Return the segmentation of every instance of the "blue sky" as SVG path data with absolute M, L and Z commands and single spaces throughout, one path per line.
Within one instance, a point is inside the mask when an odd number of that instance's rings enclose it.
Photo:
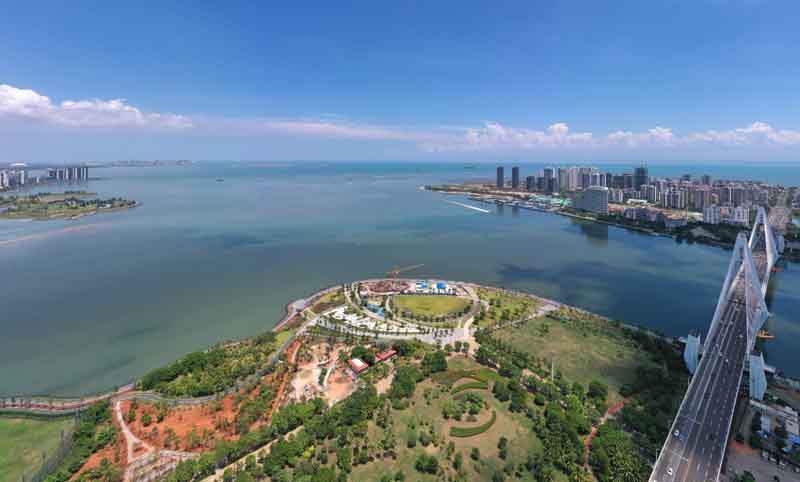
M 800 160 L 800 26 L 800 2 L 756 0 L 479 2 L 443 1 L 429 2 L 331 2 L 282 4 L 257 2 L 6 2 L 0 24 L 0 161 L 103 160 L 137 158 L 252 159 L 534 160 Z

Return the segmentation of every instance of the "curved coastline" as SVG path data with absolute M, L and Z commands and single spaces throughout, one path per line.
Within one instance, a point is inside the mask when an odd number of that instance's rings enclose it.
M 32 414 L 46 416 L 59 416 L 77 413 L 85 409 L 93 403 L 102 400 L 122 401 L 135 399 L 153 402 L 163 401 L 171 405 L 198 405 L 223 397 L 238 390 L 243 386 L 262 376 L 264 371 L 278 360 L 280 356 L 304 330 L 298 329 L 289 336 L 275 351 L 270 357 L 268 362 L 257 372 L 238 381 L 234 385 L 223 391 L 203 397 L 173 398 L 162 395 L 154 391 L 140 391 L 136 389 L 140 378 L 105 393 L 73 397 L 41 395 L 0 395 L 0 413 L 21 414 Z M 444 280 L 433 277 L 424 278 L 372 278 L 353 281 L 352 283 L 372 283 L 386 281 L 412 282 L 422 279 L 433 279 L 455 285 L 465 286 L 475 289 L 479 288 L 502 291 L 531 298 L 558 307 L 566 307 L 596 316 L 609 322 L 614 321 L 600 315 L 531 293 L 464 281 Z M 269 331 L 276 333 L 286 330 L 299 315 L 321 297 L 350 283 L 346 283 L 327 287 L 303 298 L 287 303 L 285 317 Z M 647 329 L 631 324 L 619 322 L 626 328 L 644 331 L 652 336 L 657 336 L 669 340 L 673 339 Z

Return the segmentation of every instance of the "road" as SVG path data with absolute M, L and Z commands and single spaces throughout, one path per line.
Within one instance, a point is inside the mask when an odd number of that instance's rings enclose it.
M 742 299 L 737 296 L 728 305 L 723 317 L 707 340 L 704 355 L 693 378 L 675 421 L 650 480 L 654 482 L 669 482 L 712 481 L 717 480 L 723 457 L 730 425 L 741 381 L 746 351 L 746 315 Z
M 748 353 L 748 325 L 745 268 L 743 263 L 737 275 L 735 285 L 718 323 L 711 326 L 705 345 L 704 353 L 685 395 L 650 478 L 650 482 L 694 482 L 717 481 L 721 471 L 731 424 Z M 759 295 L 764 295 L 769 280 L 771 267 L 767 254 L 766 230 L 757 230 L 752 243 L 753 260 L 760 285 Z M 750 306 L 754 317 L 758 317 L 763 304 Z M 770 216 L 770 221 L 780 217 L 780 212 Z

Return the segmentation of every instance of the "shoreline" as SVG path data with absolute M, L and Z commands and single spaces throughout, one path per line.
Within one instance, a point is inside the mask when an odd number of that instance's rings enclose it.
M 658 237 L 670 238 L 674 240 L 678 239 L 678 235 L 667 232 L 655 231 L 647 228 L 621 223 L 603 220 L 565 211 L 562 209 L 539 209 L 519 208 L 540 212 L 553 214 L 588 222 L 592 222 L 602 224 Z M 423 186 L 423 189 L 432 192 L 450 195 L 459 195 L 463 196 L 478 195 L 497 195 L 493 193 L 482 193 L 457 189 L 441 188 L 434 186 Z M 729 251 L 733 249 L 734 243 L 716 240 L 705 237 L 699 237 L 693 239 L 692 243 L 701 244 L 721 248 Z M 800 262 L 800 254 L 794 254 L 789 252 L 785 252 L 780 256 L 790 262 Z M 518 197 L 523 193 L 503 193 L 507 195 Z
M 0 415 L 12 415 L 33 414 L 45 416 L 63 416 L 83 410 L 92 402 L 101 399 L 115 399 L 126 400 L 134 398 L 145 400 L 162 400 L 175 405 L 189 405 L 207 402 L 224 392 L 201 397 L 187 398 L 171 398 L 152 391 L 138 391 L 136 387 L 142 376 L 137 376 L 107 391 L 74 396 L 37 394 L 0 394 L 0 401 L 5 402 L 5 406 L 0 406 Z M 590 315 L 599 321 L 619 328 L 635 331 L 672 343 L 681 343 L 680 337 L 674 337 L 646 327 L 621 320 L 616 320 L 583 308 L 567 304 L 531 293 L 498 286 L 488 285 L 466 281 L 441 280 L 447 283 L 457 284 L 475 289 L 480 288 L 506 292 L 527 297 L 545 303 L 573 310 Z M 322 296 L 344 286 L 348 283 L 326 287 L 306 297 L 290 302 L 286 306 L 287 314 L 268 332 L 277 333 L 284 331 L 295 318 Z M 302 325 L 276 349 L 267 365 L 275 364 L 283 351 L 300 335 L 304 334 Z M 389 278 L 369 278 L 352 281 L 352 283 L 366 283 L 393 280 Z M 397 278 L 392 281 L 412 282 L 422 279 L 440 279 L 433 277 L 425 278 Z M 800 384 L 800 380 L 789 376 L 779 375 L 782 380 Z M 231 342 L 234 343 L 252 338 L 258 334 Z M 7 406 L 13 399 L 16 406 Z M 205 350 L 210 347 L 205 347 L 195 351 Z
M 172 399 L 153 392 L 141 392 L 134 389 L 143 375 L 139 375 L 107 391 L 72 396 L 66 395 L 26 394 L 0 394 L 0 400 L 12 400 L 29 401 L 34 404 L 47 405 L 53 402 L 57 404 L 76 403 L 84 403 L 84 401 L 120 397 L 127 399 L 141 397 L 145 399 L 157 398 L 174 402 L 179 404 L 192 403 L 192 399 Z M 540 301 L 590 314 L 610 324 L 618 324 L 622 327 L 639 331 L 674 342 L 678 342 L 678 338 L 670 337 L 640 326 L 612 319 L 585 309 L 542 297 L 535 294 L 506 288 L 498 286 L 487 285 L 466 281 L 442 280 L 448 283 L 493 290 L 498 290 L 525 296 Z M 345 283 L 327 287 L 313 293 L 307 297 L 290 302 L 286 304 L 287 313 L 281 321 L 268 331 L 274 333 L 284 331 L 289 323 L 298 315 L 320 297 L 347 284 Z M 0 408 L 0 414 L 15 413 L 37 413 L 48 416 L 63 415 L 79 411 L 83 408 L 68 407 L 69 411 L 40 411 L 17 408 L 17 409 Z M 278 359 L 281 353 L 288 345 L 302 330 L 296 330 L 276 351 L 271 357 L 273 362 Z M 352 281 L 359 283 L 374 282 L 388 280 L 388 278 L 370 278 Z M 396 281 L 413 281 L 419 279 L 440 279 L 439 278 L 397 278 Z M 258 335 L 256 334 L 236 341 L 246 340 Z M 205 399 L 217 395 L 211 395 L 207 397 L 199 397 Z M 210 348 L 204 347 L 196 351 Z M 302 308 L 298 309 L 301 304 Z
M 5 215 L 5 211 L 0 212 L 0 220 L 15 221 L 33 221 L 37 222 L 56 221 L 74 221 L 85 217 L 109 213 L 126 211 L 140 206 L 141 202 L 133 200 L 131 205 L 121 206 L 106 208 L 97 208 L 93 210 L 70 215 L 40 216 L 29 216 L 9 217 Z M 94 194 L 81 194 L 80 197 L 86 197 Z

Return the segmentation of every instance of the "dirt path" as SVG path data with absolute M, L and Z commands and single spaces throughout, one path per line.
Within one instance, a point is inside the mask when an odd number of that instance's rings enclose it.
M 592 442 L 597 433 L 600 426 L 617 413 L 632 399 L 632 396 L 628 396 L 613 406 L 608 409 L 600 419 L 596 425 L 592 427 L 591 431 L 585 442 L 584 449 L 584 468 L 590 471 L 589 462 L 589 458 Z
M 284 373 L 279 387 L 277 391 L 271 408 L 266 420 L 266 424 L 271 423 L 274 414 L 280 406 L 286 387 L 292 376 L 292 368 L 295 363 L 296 355 L 300 346 L 300 341 L 295 339 L 295 342 L 291 345 L 287 351 L 287 358 L 289 369 Z
M 154 450 L 152 446 L 138 438 L 129 428 L 125 422 L 122 412 L 120 400 L 114 403 L 114 412 L 126 442 L 127 452 L 127 460 L 129 465 L 136 457 L 135 455 L 137 447 L 141 447 L 145 450 L 142 456 Z

